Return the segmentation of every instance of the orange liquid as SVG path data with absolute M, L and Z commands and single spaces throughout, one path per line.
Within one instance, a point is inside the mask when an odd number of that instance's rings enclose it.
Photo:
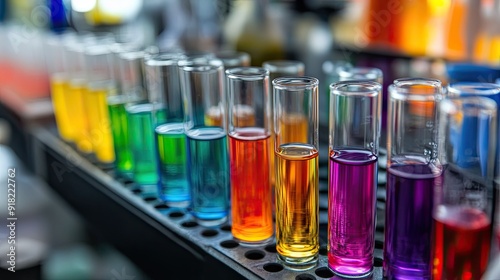
M 314 147 L 304 144 L 288 144 L 280 146 L 276 153 L 276 236 L 277 252 L 283 257 L 287 259 L 292 259 L 294 263 L 298 264 L 311 262 L 317 258 L 319 247 L 319 234 L 318 199 L 319 195 L 318 160 L 318 152 Z
M 298 114 L 289 114 L 287 115 L 283 115 L 279 122 L 279 126 L 277 130 L 278 131 L 277 138 L 278 146 L 282 143 L 308 143 L 307 135 L 308 137 L 308 120 L 305 116 Z
M 256 128 L 240 128 L 229 135 L 231 174 L 232 232 L 234 238 L 244 242 L 260 242 L 265 241 L 272 237 L 274 229 L 272 220 L 271 197 L 271 189 L 269 179 L 269 159 L 268 146 L 269 136 L 264 129 Z

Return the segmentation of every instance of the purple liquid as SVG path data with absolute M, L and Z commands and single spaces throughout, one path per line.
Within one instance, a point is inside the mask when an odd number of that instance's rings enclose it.
M 441 180 L 436 180 L 441 173 L 437 168 L 422 161 L 414 160 L 403 165 L 397 164 L 390 165 L 388 171 L 384 251 L 384 275 L 390 279 L 430 279 L 432 266 L 431 255 L 432 218 L 434 190 L 435 184 L 439 184 Z
M 374 235 L 376 212 L 377 157 L 369 151 L 359 150 L 339 150 L 331 152 L 330 158 L 329 197 L 329 237 L 330 247 L 328 255 L 328 262 L 330 269 L 341 276 L 352 277 L 361 277 L 371 274 L 373 269 Z

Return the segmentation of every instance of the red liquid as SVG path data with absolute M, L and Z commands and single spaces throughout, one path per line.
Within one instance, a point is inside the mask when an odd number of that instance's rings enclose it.
M 269 157 L 268 146 L 269 136 L 264 129 L 248 127 L 250 128 L 239 128 L 234 132 L 229 134 L 231 177 L 231 191 L 232 233 L 235 238 L 243 242 L 260 242 L 265 241 L 273 235 L 273 227 L 271 201 L 271 190 L 269 174 Z
M 490 221 L 486 214 L 479 210 L 465 206 L 438 206 L 434 216 L 434 225 L 435 229 L 433 253 L 434 260 L 433 279 L 480 279 L 487 266 L 490 247 L 489 245 L 490 239 Z

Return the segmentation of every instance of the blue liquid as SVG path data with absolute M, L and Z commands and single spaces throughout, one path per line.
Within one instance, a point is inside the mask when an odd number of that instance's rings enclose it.
M 154 134 L 154 129 L 152 108 L 151 104 L 140 104 L 126 107 L 129 124 L 129 137 L 130 145 L 133 157 L 133 164 L 134 168 L 133 179 L 137 185 L 139 185 L 142 191 L 142 196 L 158 196 L 159 178 L 159 170 L 156 149 L 156 144 Z
M 183 123 L 168 123 L 159 126 L 155 129 L 158 146 L 159 160 L 161 179 L 160 198 L 172 207 L 187 207 L 191 199 L 187 174 L 186 138 L 184 132 Z
M 227 218 L 229 207 L 229 190 L 230 186 L 229 169 L 229 159 L 228 155 L 226 134 L 223 129 L 216 127 L 201 127 L 190 130 L 186 132 L 188 141 L 187 150 L 188 165 L 189 175 L 188 176 L 191 187 L 192 203 L 192 213 L 198 220 L 200 224 L 208 226 L 220 224 L 224 222 Z

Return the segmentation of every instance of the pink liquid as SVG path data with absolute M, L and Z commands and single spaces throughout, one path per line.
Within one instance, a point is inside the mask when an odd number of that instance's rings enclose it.
M 376 200 L 377 157 L 368 151 L 360 150 L 337 150 L 330 153 L 329 199 L 329 237 L 330 247 L 328 255 L 328 265 L 336 273 L 348 277 L 369 275 L 373 268 L 374 234 L 376 210 L 375 206 Z
M 434 216 L 434 228 L 433 256 L 434 258 L 433 279 L 480 279 L 487 266 L 490 247 L 489 243 L 490 239 L 490 221 L 486 214 L 480 210 L 464 206 L 438 206 Z

